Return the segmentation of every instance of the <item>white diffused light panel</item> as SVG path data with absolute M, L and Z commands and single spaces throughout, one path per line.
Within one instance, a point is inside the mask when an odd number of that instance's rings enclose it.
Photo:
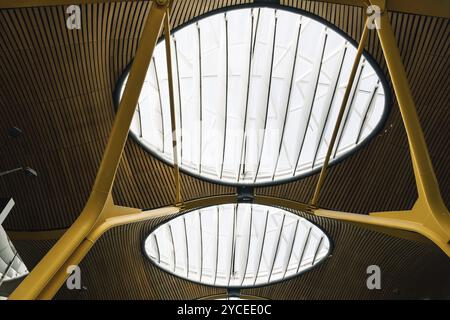
M 178 141 L 178 159 L 182 170 L 201 177 L 225 183 L 246 185 L 275 182 L 309 174 L 322 166 L 356 53 L 356 48 L 338 33 L 320 22 L 296 13 L 268 8 L 245 8 L 211 15 L 174 32 L 171 39 Z M 132 124 L 131 131 L 141 144 L 168 163 L 173 163 L 172 141 L 166 60 L 164 43 L 158 43 L 144 83 Z M 384 88 L 374 68 L 368 60 L 362 57 L 356 76 L 331 160 L 339 159 L 365 141 L 380 124 L 386 111 Z

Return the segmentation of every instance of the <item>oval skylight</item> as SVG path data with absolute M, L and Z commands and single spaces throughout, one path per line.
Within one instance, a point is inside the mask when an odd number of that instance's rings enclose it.
M 212 15 L 176 30 L 171 39 L 178 139 L 178 157 L 181 170 L 200 177 L 229 184 L 253 184 L 278 182 L 313 173 L 322 166 L 349 76 L 356 52 L 355 46 L 339 33 L 316 20 L 290 11 L 268 8 L 245 8 Z M 130 131 L 141 145 L 166 162 L 173 163 L 173 156 L 165 46 L 163 42 L 157 45 L 145 81 Z M 384 85 L 374 67 L 365 57 L 360 63 L 343 122 L 332 157 L 332 163 L 353 151 L 374 133 L 381 126 L 386 110 Z M 118 87 L 121 95 L 127 78 Z
M 264 285 L 292 277 L 304 272 L 326 258 L 330 251 L 330 241 L 323 231 L 307 220 L 297 215 L 278 208 L 246 203 L 239 203 L 207 207 L 189 212 L 169 221 L 155 229 L 145 240 L 145 252 L 151 261 L 164 270 L 182 278 L 208 285 L 223 287 L 250 287 Z

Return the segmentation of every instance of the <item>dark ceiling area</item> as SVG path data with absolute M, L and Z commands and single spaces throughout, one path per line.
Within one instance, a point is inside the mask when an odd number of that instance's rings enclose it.
M 0 10 L 0 134 L 0 169 L 30 166 L 40 174 L 34 180 L 20 175 L 1 177 L 0 198 L 13 197 L 16 205 L 2 226 L 8 231 L 42 231 L 68 228 L 82 210 L 91 190 L 115 115 L 113 95 L 118 80 L 133 59 L 151 2 L 139 1 L 82 5 L 82 30 L 69 30 L 65 27 L 66 15 L 65 6 L 56 6 Z M 296 212 L 322 227 L 334 241 L 333 255 L 318 267 L 294 279 L 265 287 L 243 290 L 244 293 L 271 299 L 359 299 L 448 298 L 450 290 L 450 263 L 448 258 L 432 243 L 401 239 L 346 223 Z M 395 97 L 384 128 L 370 143 L 353 155 L 330 169 L 320 202 L 321 207 L 362 214 L 379 211 L 406 210 L 413 206 L 417 197 L 407 139 Z M 448 106 L 449 35 L 450 29 L 449 19 L 396 12 L 388 12 L 405 67 L 445 204 L 450 208 L 450 155 L 448 151 L 450 114 Z M 56 297 L 60 299 L 194 299 L 225 292 L 220 289 L 197 284 L 175 277 L 156 268 L 143 254 L 141 244 L 151 229 L 169 217 L 164 217 L 113 228 L 104 234 L 81 263 L 86 290 L 76 291 L 61 289 Z M 171 205 L 174 197 L 174 178 L 172 168 L 151 155 L 129 137 L 118 171 L 113 191 L 114 203 L 131 207 L 149 209 Z M 325 19 L 357 41 L 361 35 L 364 21 L 363 8 L 315 1 L 282 0 L 281 5 L 313 14 Z M 177 27 L 203 14 L 225 7 L 250 4 L 251 0 L 175 0 L 171 20 L 172 27 Z M 255 193 L 307 203 L 311 197 L 318 178 L 317 174 L 286 184 L 256 188 Z M 186 201 L 203 197 L 236 193 L 236 188 L 210 183 L 182 173 L 182 196 Z M 30 270 L 51 247 L 56 240 L 12 240 Z M 368 291 L 365 282 L 367 265 L 382 265 L 383 290 Z M 370 31 L 366 49 L 390 80 L 376 32 Z M 7 134 L 10 127 L 19 127 L 24 133 L 14 138 Z

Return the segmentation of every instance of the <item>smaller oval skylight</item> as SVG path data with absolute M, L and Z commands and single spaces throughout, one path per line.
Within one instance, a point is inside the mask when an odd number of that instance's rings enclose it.
M 297 215 L 279 208 L 253 204 L 241 203 L 212 206 L 192 211 L 177 217 L 159 226 L 145 239 L 145 251 L 150 260 L 160 268 L 179 277 L 203 284 L 221 287 L 253 287 L 280 281 L 297 275 L 306 271 L 327 257 L 330 251 L 330 241 L 324 232 L 311 222 Z

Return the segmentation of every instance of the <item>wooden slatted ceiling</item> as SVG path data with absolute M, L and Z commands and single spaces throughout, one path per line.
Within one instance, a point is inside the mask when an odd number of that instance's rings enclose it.
M 114 116 L 112 93 L 118 79 L 134 55 L 142 27 L 151 4 L 142 2 L 82 5 L 82 30 L 70 32 L 65 26 L 66 15 L 64 6 L 0 10 L 0 65 L 0 133 L 14 125 L 23 129 L 24 135 L 15 139 L 0 134 L 1 155 L 0 166 L 1 170 L 28 164 L 39 172 L 39 177 L 33 180 L 19 175 L 4 177 L 0 186 L 0 195 L 15 197 L 16 207 L 5 223 L 8 230 L 36 230 L 62 228 L 69 226 L 81 211 L 90 191 L 104 149 Z M 340 210 L 364 213 L 371 211 L 406 209 L 411 207 L 417 198 L 407 144 L 398 106 L 394 104 L 385 128 L 366 148 L 331 169 L 320 202 L 322 206 Z M 448 19 L 397 13 L 389 13 L 393 24 L 438 178 L 445 201 L 450 204 L 450 174 L 448 170 L 450 156 L 446 150 L 446 141 L 450 140 L 447 78 L 450 28 Z M 169 204 L 173 198 L 173 174 L 169 167 L 152 157 L 129 139 L 112 194 L 118 204 L 146 208 L 160 207 Z M 363 9 L 312 1 L 286 1 L 282 5 L 300 8 L 329 20 L 355 39 L 359 39 L 363 20 Z M 177 26 L 199 15 L 227 5 L 233 5 L 250 1 L 196 1 L 175 1 L 172 24 Z M 290 184 L 256 189 L 258 193 L 283 197 L 299 201 L 309 201 L 317 175 Z M 182 183 L 183 198 L 188 199 L 212 195 L 233 193 L 235 189 L 207 183 L 183 174 Z M 371 31 L 367 48 L 386 73 L 385 63 L 375 33 Z
M 362 229 L 353 225 L 324 218 L 315 217 L 292 211 L 295 213 L 308 218 L 321 227 L 331 238 L 334 244 L 332 256 L 319 266 L 291 280 L 261 288 L 243 290 L 244 293 L 272 299 L 369 299 L 446 298 L 450 289 L 450 261 L 439 249 L 428 243 L 422 243 L 399 239 L 375 232 Z M 173 276 L 156 267 L 142 253 L 142 243 L 153 228 L 174 216 L 160 218 L 118 227 L 109 230 L 95 245 L 80 265 L 84 290 L 68 290 L 64 286 L 55 298 L 62 299 L 195 299 L 214 294 L 225 293 L 223 289 L 196 284 Z M 33 267 L 39 259 L 52 245 L 52 241 L 14 241 L 15 246 L 28 266 Z M 367 275 L 366 269 L 370 265 L 378 265 L 381 269 L 382 283 L 381 290 L 368 290 L 366 285 Z

